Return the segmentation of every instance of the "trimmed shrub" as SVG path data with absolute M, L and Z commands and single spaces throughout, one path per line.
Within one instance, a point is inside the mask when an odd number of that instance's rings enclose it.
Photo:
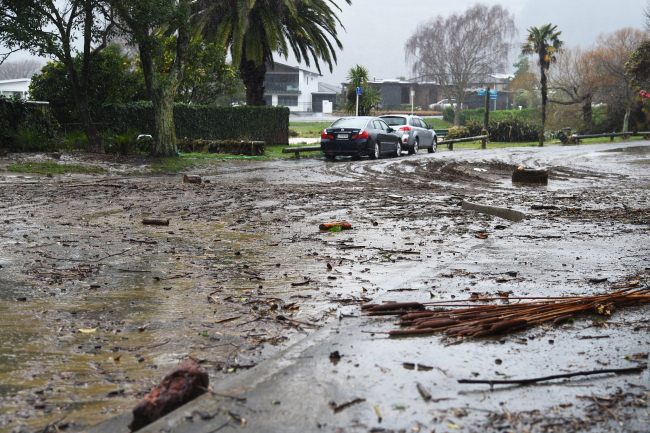
M 250 106 L 228 107 L 191 105 L 176 103 L 174 107 L 174 119 L 176 136 L 180 139 L 230 140 L 263 141 L 267 144 L 288 144 L 289 124 L 289 108 L 283 107 Z M 115 134 L 122 134 L 131 129 L 146 134 L 154 135 L 155 125 L 153 106 L 151 102 L 137 102 L 125 104 L 108 104 L 104 106 L 103 121 Z
M 498 121 L 490 121 L 488 127 L 490 137 L 490 141 L 497 142 L 524 142 L 539 141 L 539 124 L 523 119 L 513 117 L 509 119 Z

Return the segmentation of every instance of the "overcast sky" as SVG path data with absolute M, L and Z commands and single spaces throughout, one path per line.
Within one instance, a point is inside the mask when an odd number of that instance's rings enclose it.
M 343 10 L 339 15 L 345 28 L 340 30 L 340 39 L 344 47 L 343 51 L 338 53 L 338 64 L 331 75 L 326 66 L 321 68 L 323 75 L 322 82 L 338 86 L 344 80 L 348 69 L 358 63 L 364 65 L 369 71 L 371 77 L 391 79 L 400 76 L 410 77 L 404 58 L 404 44 L 411 35 L 418 23 L 439 15 L 445 17 L 454 12 L 462 13 L 477 1 L 468 0 L 352 0 L 352 6 L 347 6 L 343 0 L 336 0 Z M 500 4 L 514 14 L 516 26 L 519 30 L 517 42 L 524 41 L 527 28 L 540 26 L 550 22 L 557 25 L 567 46 L 579 45 L 586 47 L 594 43 L 597 36 L 602 32 L 611 32 L 624 27 L 644 28 L 643 10 L 647 0 L 487 0 L 482 2 L 489 5 Z M 298 61 L 290 57 L 287 63 L 296 67 Z M 517 54 L 513 52 L 511 64 L 517 60 Z M 316 71 L 315 67 L 306 67 L 303 61 L 301 67 Z M 284 62 L 277 55 L 275 61 Z
M 411 77 L 405 62 L 404 44 L 411 35 L 418 23 L 440 15 L 445 17 L 454 12 L 461 13 L 477 2 L 472 0 L 352 0 L 352 6 L 348 6 L 343 0 L 334 0 L 343 8 L 339 15 L 345 28 L 340 30 L 339 37 L 345 49 L 337 52 L 338 62 L 331 74 L 326 65 L 320 65 L 323 75 L 322 82 L 338 86 L 345 78 L 348 70 L 356 64 L 361 64 L 369 70 L 370 76 L 379 79 L 392 79 L 400 76 Z M 567 46 L 579 45 L 587 47 L 593 44 L 600 33 L 611 32 L 624 27 L 644 28 L 643 10 L 647 4 L 646 0 L 484 0 L 487 5 L 500 4 L 514 14 L 516 26 L 520 30 L 515 42 L 524 43 L 527 28 L 552 23 L 557 25 Z M 30 57 L 26 52 L 10 56 L 9 61 Z M 296 59 L 291 55 L 286 63 L 298 67 Z M 309 67 L 303 62 L 299 67 L 316 71 L 313 64 Z M 517 53 L 513 50 L 510 64 L 517 60 Z M 284 59 L 275 54 L 275 60 L 284 63 Z

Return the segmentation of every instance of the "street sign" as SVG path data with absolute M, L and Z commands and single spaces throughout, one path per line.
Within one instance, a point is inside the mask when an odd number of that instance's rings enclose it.
M 490 95 L 490 100 L 495 100 L 499 99 L 497 97 L 497 95 Z
M 478 96 L 484 96 L 486 95 L 486 91 L 484 90 L 480 90 L 476 93 L 478 93 Z
M 361 87 L 357 87 L 356 89 L 356 93 L 357 95 L 361 95 L 362 94 L 361 91 L 362 91 Z
M 497 96 L 497 91 L 495 90 L 491 90 L 489 91 L 490 95 L 491 96 Z

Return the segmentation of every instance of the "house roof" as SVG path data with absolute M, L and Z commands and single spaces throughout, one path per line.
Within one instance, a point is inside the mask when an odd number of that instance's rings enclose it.
M 303 69 L 298 66 L 292 66 L 277 62 L 274 62 L 274 68 L 272 68 L 267 63 L 268 71 L 271 72 L 294 72 L 301 71 L 320 76 L 322 76 L 321 74 L 309 70 Z
M 339 87 L 328 84 L 319 82 L 318 85 L 318 93 L 340 93 L 341 89 Z
M 0 80 L 0 84 L 23 83 L 26 82 L 31 82 L 31 79 L 29 78 L 19 78 L 21 79 L 2 80 Z

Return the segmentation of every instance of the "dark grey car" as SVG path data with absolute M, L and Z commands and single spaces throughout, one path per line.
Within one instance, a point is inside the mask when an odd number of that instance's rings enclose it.
M 357 157 L 366 155 L 373 159 L 379 158 L 381 154 L 387 153 L 400 156 L 402 151 L 400 137 L 396 134 L 394 129 L 389 127 L 382 119 L 366 116 L 342 118 L 336 121 L 321 134 L 321 150 L 327 158 L 332 159 L 339 155 Z
M 428 149 L 429 153 L 434 153 L 437 149 L 437 136 L 431 126 L 426 124 L 423 119 L 418 116 L 412 115 L 385 115 L 379 117 L 383 120 L 398 133 L 403 148 L 406 148 L 410 154 L 417 154 L 420 148 L 424 148 Z

